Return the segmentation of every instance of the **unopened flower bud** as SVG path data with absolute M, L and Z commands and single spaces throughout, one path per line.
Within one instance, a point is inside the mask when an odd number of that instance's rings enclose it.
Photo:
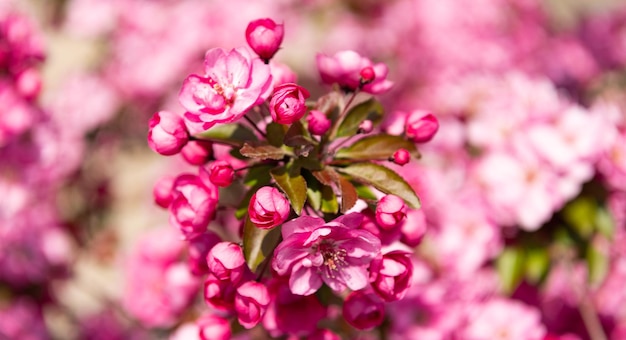
M 201 340 L 226 340 L 231 339 L 232 333 L 229 320 L 216 315 L 206 314 L 201 316 L 196 320 L 196 324 L 199 330 L 199 335 Z
M 361 290 L 352 292 L 345 300 L 342 308 L 344 317 L 347 322 L 354 327 L 361 330 L 369 330 L 383 323 L 385 313 L 383 301 L 375 294 L 371 292 L 365 292 Z
M 309 132 L 314 135 L 322 135 L 326 133 L 331 126 L 331 122 L 323 112 L 316 110 L 311 110 L 307 118 L 308 128 Z
M 306 112 L 306 106 L 305 101 L 310 95 L 306 89 L 293 83 L 287 83 L 276 87 L 270 101 L 270 112 L 274 121 L 281 124 L 290 124 L 302 118 Z
M 230 242 L 220 242 L 211 248 L 207 255 L 206 259 L 209 272 L 218 279 L 224 281 L 228 281 L 232 284 L 237 284 L 243 278 L 246 267 L 243 253 L 241 247 L 237 244 Z
M 380 257 L 373 260 L 370 266 L 370 281 L 372 287 L 379 297 L 388 302 L 395 301 L 402 299 L 409 288 L 411 284 L 411 280 L 413 272 L 413 265 L 412 265 L 409 252 L 400 250 L 395 250 L 384 254 Z
M 376 76 L 374 69 L 370 66 L 366 67 L 364 67 L 360 72 L 359 74 L 361 78 L 361 84 L 365 85 L 366 84 L 370 83 L 375 80 Z
M 268 63 L 269 61 L 279 49 L 283 39 L 284 33 L 284 24 L 277 24 L 272 20 L 268 18 L 255 20 L 249 23 L 246 29 L 246 40 L 248 44 L 261 59 Z
M 406 126 L 406 136 L 417 143 L 424 143 L 430 141 L 438 130 L 439 126 L 437 118 L 431 113 L 427 111 L 418 110 L 413 112 L 407 117 Z
M 179 115 L 165 111 L 161 111 L 154 114 L 154 115 L 149 122 L 148 145 L 155 151 L 163 155 L 173 155 L 178 153 L 187 143 L 189 139 L 189 134 L 183 120 Z
M 175 178 L 168 176 L 159 179 L 155 184 L 153 190 L 153 194 L 155 203 L 160 206 L 164 208 L 168 208 L 173 198 L 172 191 Z
M 392 158 L 395 163 L 402 166 L 410 162 L 410 155 L 409 151 L 403 148 L 399 148 L 393 155 Z
M 192 140 L 186 145 L 182 148 L 181 153 L 184 159 L 189 163 L 193 165 L 202 165 L 206 163 L 210 159 L 212 152 L 212 143 L 208 141 L 196 140 Z
M 259 189 L 251 198 L 248 209 L 249 217 L 252 223 L 256 226 L 263 229 L 269 229 L 281 224 L 288 218 L 290 211 L 290 203 L 275 187 L 266 186 Z
M 217 160 L 210 164 L 208 168 L 209 178 L 210 182 L 220 187 L 225 187 L 229 186 L 232 182 L 234 177 L 235 172 L 231 165 L 227 162 L 222 160 Z
M 373 129 L 373 124 L 371 120 L 365 120 L 359 125 L 358 129 L 358 133 L 366 134 L 371 132 Z
M 404 200 L 397 196 L 389 194 L 383 197 L 378 203 L 376 210 L 376 220 L 382 229 L 390 229 L 394 227 L 405 218 L 407 209 Z
M 254 281 L 247 281 L 237 288 L 235 299 L 235 309 L 237 313 L 239 323 L 246 329 L 250 329 L 257 325 L 262 319 L 270 302 L 270 297 L 267 287 L 261 283 Z

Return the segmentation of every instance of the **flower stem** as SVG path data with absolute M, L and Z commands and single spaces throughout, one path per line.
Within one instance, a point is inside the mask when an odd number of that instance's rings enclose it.
M 251 120 L 247 115 L 244 115 L 244 117 L 255 130 L 259 133 L 265 138 L 267 138 L 267 135 L 258 127 L 256 123 Z

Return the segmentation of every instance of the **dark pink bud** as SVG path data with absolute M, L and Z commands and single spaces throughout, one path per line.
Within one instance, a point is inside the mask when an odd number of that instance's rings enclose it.
M 383 197 L 378 203 L 376 210 L 376 220 L 380 227 L 384 229 L 391 229 L 394 227 L 405 218 L 407 209 L 404 200 L 397 196 L 389 194 Z
M 213 247 L 209 252 L 206 259 L 209 272 L 219 280 L 225 280 L 231 282 L 231 284 L 237 284 L 243 277 L 245 268 L 245 261 L 241 247 L 237 244 L 230 242 L 220 242 Z
M 436 133 L 438 131 L 439 125 L 437 118 L 430 112 L 421 110 L 417 110 L 412 112 L 407 118 L 406 125 L 406 136 L 417 143 L 424 143 L 430 141 Z
M 227 162 L 222 160 L 218 160 L 210 164 L 208 171 L 209 173 L 209 180 L 217 186 L 221 187 L 225 187 L 229 186 L 232 182 L 234 177 L 235 172 L 231 165 Z
M 344 317 L 347 322 L 354 327 L 361 330 L 368 330 L 380 325 L 383 321 L 385 313 L 383 301 L 375 294 L 371 292 L 365 292 L 361 290 L 350 293 L 345 301 L 342 308 Z
M 314 135 L 322 135 L 326 133 L 331 126 L 331 122 L 323 112 L 316 110 L 311 110 L 307 118 L 308 128 L 309 132 Z
M 365 67 L 360 71 L 361 83 L 363 84 L 367 84 L 375 80 L 376 76 L 374 69 L 370 66 L 366 67 Z
M 168 208 L 173 198 L 172 194 L 172 190 L 174 182 L 174 178 L 170 176 L 166 176 L 159 179 L 155 184 L 153 190 L 153 194 L 155 203 L 160 206 L 164 208 Z
M 235 309 L 237 313 L 239 323 L 245 328 L 249 329 L 257 325 L 262 319 L 270 302 L 270 297 L 267 287 L 261 283 L 254 281 L 249 281 L 242 284 L 237 290 L 235 298 Z
M 208 141 L 193 140 L 186 144 L 182 149 L 181 153 L 184 159 L 189 163 L 193 165 L 202 165 L 206 163 L 210 159 L 212 152 L 212 143 Z
M 384 254 L 383 256 L 373 260 L 370 266 L 370 279 L 371 285 L 375 292 L 384 300 L 388 302 L 395 301 L 402 299 L 410 286 L 413 270 L 413 266 L 410 259 L 410 253 L 403 251 L 397 250 Z
M 204 298 L 206 303 L 213 308 L 229 312 L 234 310 L 234 303 L 237 286 L 233 285 L 231 281 L 221 280 L 209 274 L 204 284 Z
M 410 155 L 409 151 L 403 148 L 400 148 L 394 153 L 392 157 L 394 162 L 399 165 L 404 165 L 410 162 Z
M 281 124 L 290 124 L 302 118 L 306 112 L 306 106 L 305 101 L 310 95 L 306 89 L 293 83 L 287 83 L 276 87 L 270 101 L 270 112 L 274 121 Z
M 281 224 L 288 218 L 290 211 L 290 203 L 275 187 L 266 186 L 259 189 L 251 198 L 248 209 L 249 217 L 252 223 L 256 226 L 263 229 L 269 229 Z
M 267 63 L 279 49 L 283 39 L 284 33 L 284 24 L 277 24 L 272 20 L 268 18 L 251 21 L 247 26 L 245 35 L 247 43 L 258 56 Z
M 226 319 L 216 315 L 206 314 L 199 317 L 196 321 L 196 325 L 198 326 L 200 339 L 203 340 L 227 340 L 231 339 L 231 335 L 232 333 L 229 321 Z
M 371 120 L 365 120 L 359 125 L 358 132 L 358 133 L 362 133 L 366 134 L 371 132 L 373 129 L 373 124 Z
M 148 144 L 153 150 L 163 155 L 173 155 L 178 153 L 189 140 L 189 134 L 182 118 L 178 115 L 165 111 L 161 111 L 154 114 L 154 116 L 149 121 Z

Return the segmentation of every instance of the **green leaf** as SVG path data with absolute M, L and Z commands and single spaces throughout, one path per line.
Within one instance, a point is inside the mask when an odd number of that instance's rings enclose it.
M 271 179 L 270 170 L 276 166 L 272 165 L 262 165 L 260 166 L 254 166 L 248 169 L 243 181 L 245 185 L 246 185 L 252 188 L 256 188 L 270 183 Z
M 321 211 L 325 213 L 335 214 L 338 212 L 339 208 L 338 200 L 331 187 L 327 186 L 322 186 L 322 192 Z
M 306 201 L 307 195 L 307 184 L 304 178 L 298 173 L 291 173 L 284 167 L 279 167 L 274 169 L 270 172 L 272 177 L 280 188 L 287 196 L 295 212 L 300 215 Z
M 330 168 L 325 168 L 319 171 L 314 171 L 312 172 L 313 176 L 323 184 L 329 186 L 333 186 L 336 182 L 336 172 L 334 171 Z
M 355 184 L 355 188 L 359 197 L 364 200 L 368 201 L 377 201 L 378 199 L 376 196 L 368 186 L 360 184 Z
M 285 155 L 285 151 L 280 148 L 270 145 L 262 145 L 254 146 L 244 142 L 242 149 L 241 147 L 240 152 L 245 157 L 264 160 L 265 159 L 281 160 Z
M 546 248 L 532 247 L 526 249 L 525 270 L 525 275 L 528 281 L 533 284 L 537 284 L 541 282 L 547 275 L 550 264 L 550 258 L 548 252 Z
M 370 136 L 360 139 L 350 146 L 337 151 L 336 158 L 358 160 L 388 160 L 399 148 L 404 148 L 416 157 L 420 156 L 419 155 L 414 143 L 399 136 L 381 134 L 379 135 Z
M 208 130 L 203 132 L 198 136 L 199 138 L 214 141 L 219 141 L 230 145 L 239 146 L 243 145 L 244 142 L 249 141 L 254 141 L 258 140 L 257 136 L 252 131 L 240 124 L 233 123 L 231 124 L 220 124 L 213 127 Z
M 590 238 L 593 233 L 597 205 L 594 199 L 586 196 L 580 196 L 566 205 L 563 209 L 563 215 L 564 219 L 578 234 L 581 238 L 586 240 Z
M 524 251 L 515 247 L 506 247 L 496 261 L 496 268 L 499 275 L 503 290 L 507 294 L 512 294 L 521 281 L 524 275 Z
M 345 174 L 349 175 L 355 180 L 372 186 L 384 193 L 389 194 L 393 194 L 402 198 L 410 208 L 417 209 L 420 207 L 420 202 L 418 197 L 410 186 L 405 180 L 392 170 L 381 165 L 367 162 L 356 163 L 343 168 L 336 168 L 336 170 Z
M 285 134 L 285 126 L 274 122 L 272 122 L 267 125 L 266 129 L 267 139 L 270 144 L 274 146 L 279 147 L 283 145 L 283 141 Z
M 364 120 L 368 119 L 374 122 L 378 122 L 381 118 L 384 112 L 382 105 L 378 101 L 372 98 L 364 102 L 360 103 L 349 110 L 343 119 L 339 123 L 336 134 L 331 137 L 340 137 L 351 136 L 356 134 L 359 126 Z
M 596 228 L 601 234 L 612 240 L 615 229 L 615 224 L 612 215 L 608 212 L 606 208 L 603 207 L 596 210 L 595 222 Z
M 277 227 L 272 229 L 264 229 L 258 228 L 246 217 L 243 234 L 243 251 L 246 262 L 250 270 L 254 272 L 257 268 L 272 252 L 279 240 L 281 235 L 281 227 Z
M 588 247 L 585 255 L 588 268 L 589 282 L 592 286 L 596 286 L 603 282 L 609 270 L 610 260 L 607 249 L 608 249 L 608 241 L 601 237 L 599 237 L 591 242 Z

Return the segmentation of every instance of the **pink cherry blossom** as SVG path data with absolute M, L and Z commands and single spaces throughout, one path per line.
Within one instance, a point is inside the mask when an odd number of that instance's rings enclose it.
M 280 275 L 289 275 L 289 285 L 292 292 L 298 295 L 310 295 L 316 292 L 321 286 L 323 282 L 335 291 L 342 291 L 347 287 L 353 290 L 363 289 L 368 283 L 367 265 L 380 253 L 380 240 L 370 233 L 361 229 L 357 229 L 362 219 L 361 214 L 353 213 L 338 218 L 325 224 L 322 218 L 307 216 L 299 217 L 284 224 L 282 228 L 283 241 L 276 247 L 272 263 L 273 269 Z
M 249 329 L 257 325 L 262 319 L 270 302 L 270 297 L 267 288 L 264 284 L 254 281 L 247 281 L 237 288 L 235 299 L 235 308 L 239 322 L 244 328 Z
M 403 199 L 397 196 L 393 195 L 385 195 L 378 203 L 376 209 L 376 220 L 381 227 L 385 229 L 391 229 L 397 225 L 405 218 L 407 209 L 406 205 Z
M 201 76 L 192 74 L 185 79 L 179 95 L 180 104 L 188 111 L 184 117 L 193 125 L 197 125 L 205 130 L 218 123 L 229 123 L 238 120 L 253 106 L 267 99 L 272 90 L 272 79 L 269 67 L 257 58 L 253 58 L 247 50 L 241 48 L 232 50 L 227 52 L 219 48 L 214 48 L 207 52 L 205 58 L 205 74 Z
M 380 63 L 373 64 L 368 58 L 363 57 L 356 52 L 348 50 L 339 52 L 331 57 L 320 53 L 316 57 L 317 66 L 323 82 L 327 84 L 332 84 L 336 83 L 341 87 L 347 90 L 353 91 L 360 88 L 365 92 L 372 94 L 381 94 L 388 91 L 394 83 L 386 79 L 388 71 L 387 65 Z M 374 80 L 365 85 L 361 85 L 361 71 L 365 68 L 371 68 L 375 75 Z
M 406 136 L 417 143 L 424 143 L 431 140 L 439 129 L 439 123 L 436 117 L 428 111 L 417 110 L 412 112 L 407 116 L 406 125 Z
M 249 217 L 252 223 L 256 226 L 263 229 L 270 229 L 284 222 L 287 218 L 291 209 L 289 201 L 275 188 L 267 186 L 259 189 L 251 198 L 248 209 Z
M 214 185 L 202 181 L 199 176 L 188 174 L 181 174 L 175 180 L 172 191 L 173 199 L 169 207 L 170 215 L 170 224 L 178 228 L 186 238 L 189 238 L 205 232 L 209 222 L 213 216 L 217 205 L 218 191 Z
M 182 118 L 175 114 L 165 111 L 161 111 L 154 114 L 149 123 L 150 129 L 148 133 L 148 143 L 153 150 L 163 155 L 170 155 L 177 154 L 189 140 L 189 134 Z
M 252 21 L 248 24 L 245 34 L 247 43 L 261 59 L 268 63 L 269 61 L 279 49 L 283 39 L 284 33 L 284 24 L 276 24 L 272 19 L 266 18 Z
M 384 302 L 377 297 L 374 293 L 361 290 L 350 293 L 344 302 L 343 307 L 343 317 L 349 324 L 358 329 L 363 330 L 371 329 L 383 323 L 385 313 Z
M 278 123 L 283 124 L 290 124 L 302 118 L 306 112 L 306 105 L 305 101 L 310 95 L 306 89 L 293 83 L 286 83 L 276 87 L 270 101 L 270 112 L 273 120 Z

